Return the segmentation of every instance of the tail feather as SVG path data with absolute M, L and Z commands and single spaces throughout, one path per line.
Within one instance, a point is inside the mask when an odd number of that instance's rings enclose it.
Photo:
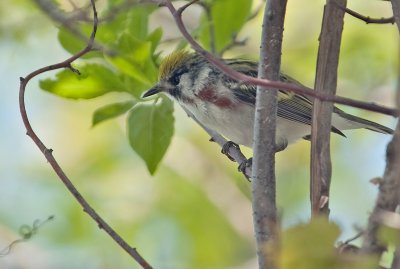
M 348 128 L 349 129 L 364 128 L 373 131 L 385 134 L 393 134 L 393 129 L 387 127 L 372 121 L 365 119 L 349 114 L 348 114 L 341 110 L 337 109 L 335 112 L 341 117 L 347 120 L 353 126 Z

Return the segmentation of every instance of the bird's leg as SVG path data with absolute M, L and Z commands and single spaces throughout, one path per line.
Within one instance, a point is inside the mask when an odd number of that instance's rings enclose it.
M 239 150 L 240 150 L 240 149 L 239 145 L 231 141 L 226 142 L 222 147 L 221 152 L 221 153 L 227 156 L 231 161 L 235 161 L 235 159 L 231 156 L 229 154 L 229 150 L 232 146 L 233 147 Z
M 246 177 L 248 180 L 249 178 L 246 173 L 246 170 L 247 168 L 252 166 L 252 158 L 250 158 L 240 163 L 240 165 L 238 167 L 238 171 L 243 173 Z M 284 143 L 280 143 L 275 146 L 276 152 L 279 152 L 285 150 L 288 145 L 287 141 L 282 142 Z
M 241 163 L 240 164 L 238 167 L 238 171 L 244 173 L 244 175 L 247 167 L 251 167 L 252 165 L 252 157 L 246 160 Z

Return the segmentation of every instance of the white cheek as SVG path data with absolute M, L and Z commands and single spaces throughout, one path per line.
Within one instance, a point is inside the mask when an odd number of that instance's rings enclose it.
M 203 89 L 206 84 L 209 84 L 210 79 L 209 78 L 209 74 L 211 71 L 211 69 L 209 68 L 203 68 L 199 73 L 197 79 L 197 83 L 195 83 L 196 88 L 193 90 L 197 92 Z
M 209 74 L 212 70 L 209 68 L 205 68 L 199 72 L 195 82 L 192 81 L 189 75 L 190 74 L 184 74 L 181 76 L 179 85 L 182 91 L 182 94 L 190 98 L 192 98 L 196 97 L 197 93 L 205 87 L 205 85 L 209 84 Z
M 194 97 L 193 91 L 192 88 L 192 80 L 191 80 L 189 75 L 187 74 L 183 74 L 180 79 L 180 81 L 179 86 L 181 90 L 183 95 L 189 97 L 189 98 Z

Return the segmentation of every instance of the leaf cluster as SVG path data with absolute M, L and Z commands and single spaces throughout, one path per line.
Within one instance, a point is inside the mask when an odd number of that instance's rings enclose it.
M 80 74 L 75 73 L 68 69 L 58 72 L 54 78 L 50 78 L 40 81 L 40 87 L 46 91 L 64 98 L 73 99 L 92 99 L 114 91 L 128 96 L 126 101 L 109 104 L 96 110 L 93 114 L 92 122 L 93 126 L 110 119 L 127 114 L 127 134 L 129 142 L 132 148 L 145 162 L 149 172 L 153 174 L 166 152 L 171 141 L 174 131 L 173 103 L 165 97 L 157 97 L 151 100 L 141 100 L 141 94 L 157 82 L 159 57 L 158 48 L 162 42 L 163 28 L 157 28 L 150 32 L 149 25 L 151 15 L 158 7 L 153 4 L 140 4 L 134 1 L 121 1 L 109 0 L 100 15 L 100 24 L 96 39 L 98 50 L 85 55 L 75 67 L 79 70 Z M 206 1 L 202 4 L 203 8 L 201 17 L 197 27 L 193 31 L 205 47 L 214 47 L 220 52 L 232 42 L 233 38 L 244 25 L 251 12 L 252 1 L 246 0 L 241 0 L 233 5 L 231 0 Z M 91 20 L 82 20 L 77 22 L 66 24 L 59 28 L 58 39 L 63 48 L 73 55 L 84 47 L 87 41 L 83 36 L 89 36 L 91 29 Z M 186 46 L 185 42 L 181 42 L 178 46 Z

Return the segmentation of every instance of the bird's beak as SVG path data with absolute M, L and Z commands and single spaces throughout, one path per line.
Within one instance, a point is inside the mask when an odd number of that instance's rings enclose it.
M 161 88 L 159 84 L 156 85 L 150 89 L 145 92 L 142 96 L 142 98 L 145 98 L 156 94 L 162 91 L 162 86 Z

